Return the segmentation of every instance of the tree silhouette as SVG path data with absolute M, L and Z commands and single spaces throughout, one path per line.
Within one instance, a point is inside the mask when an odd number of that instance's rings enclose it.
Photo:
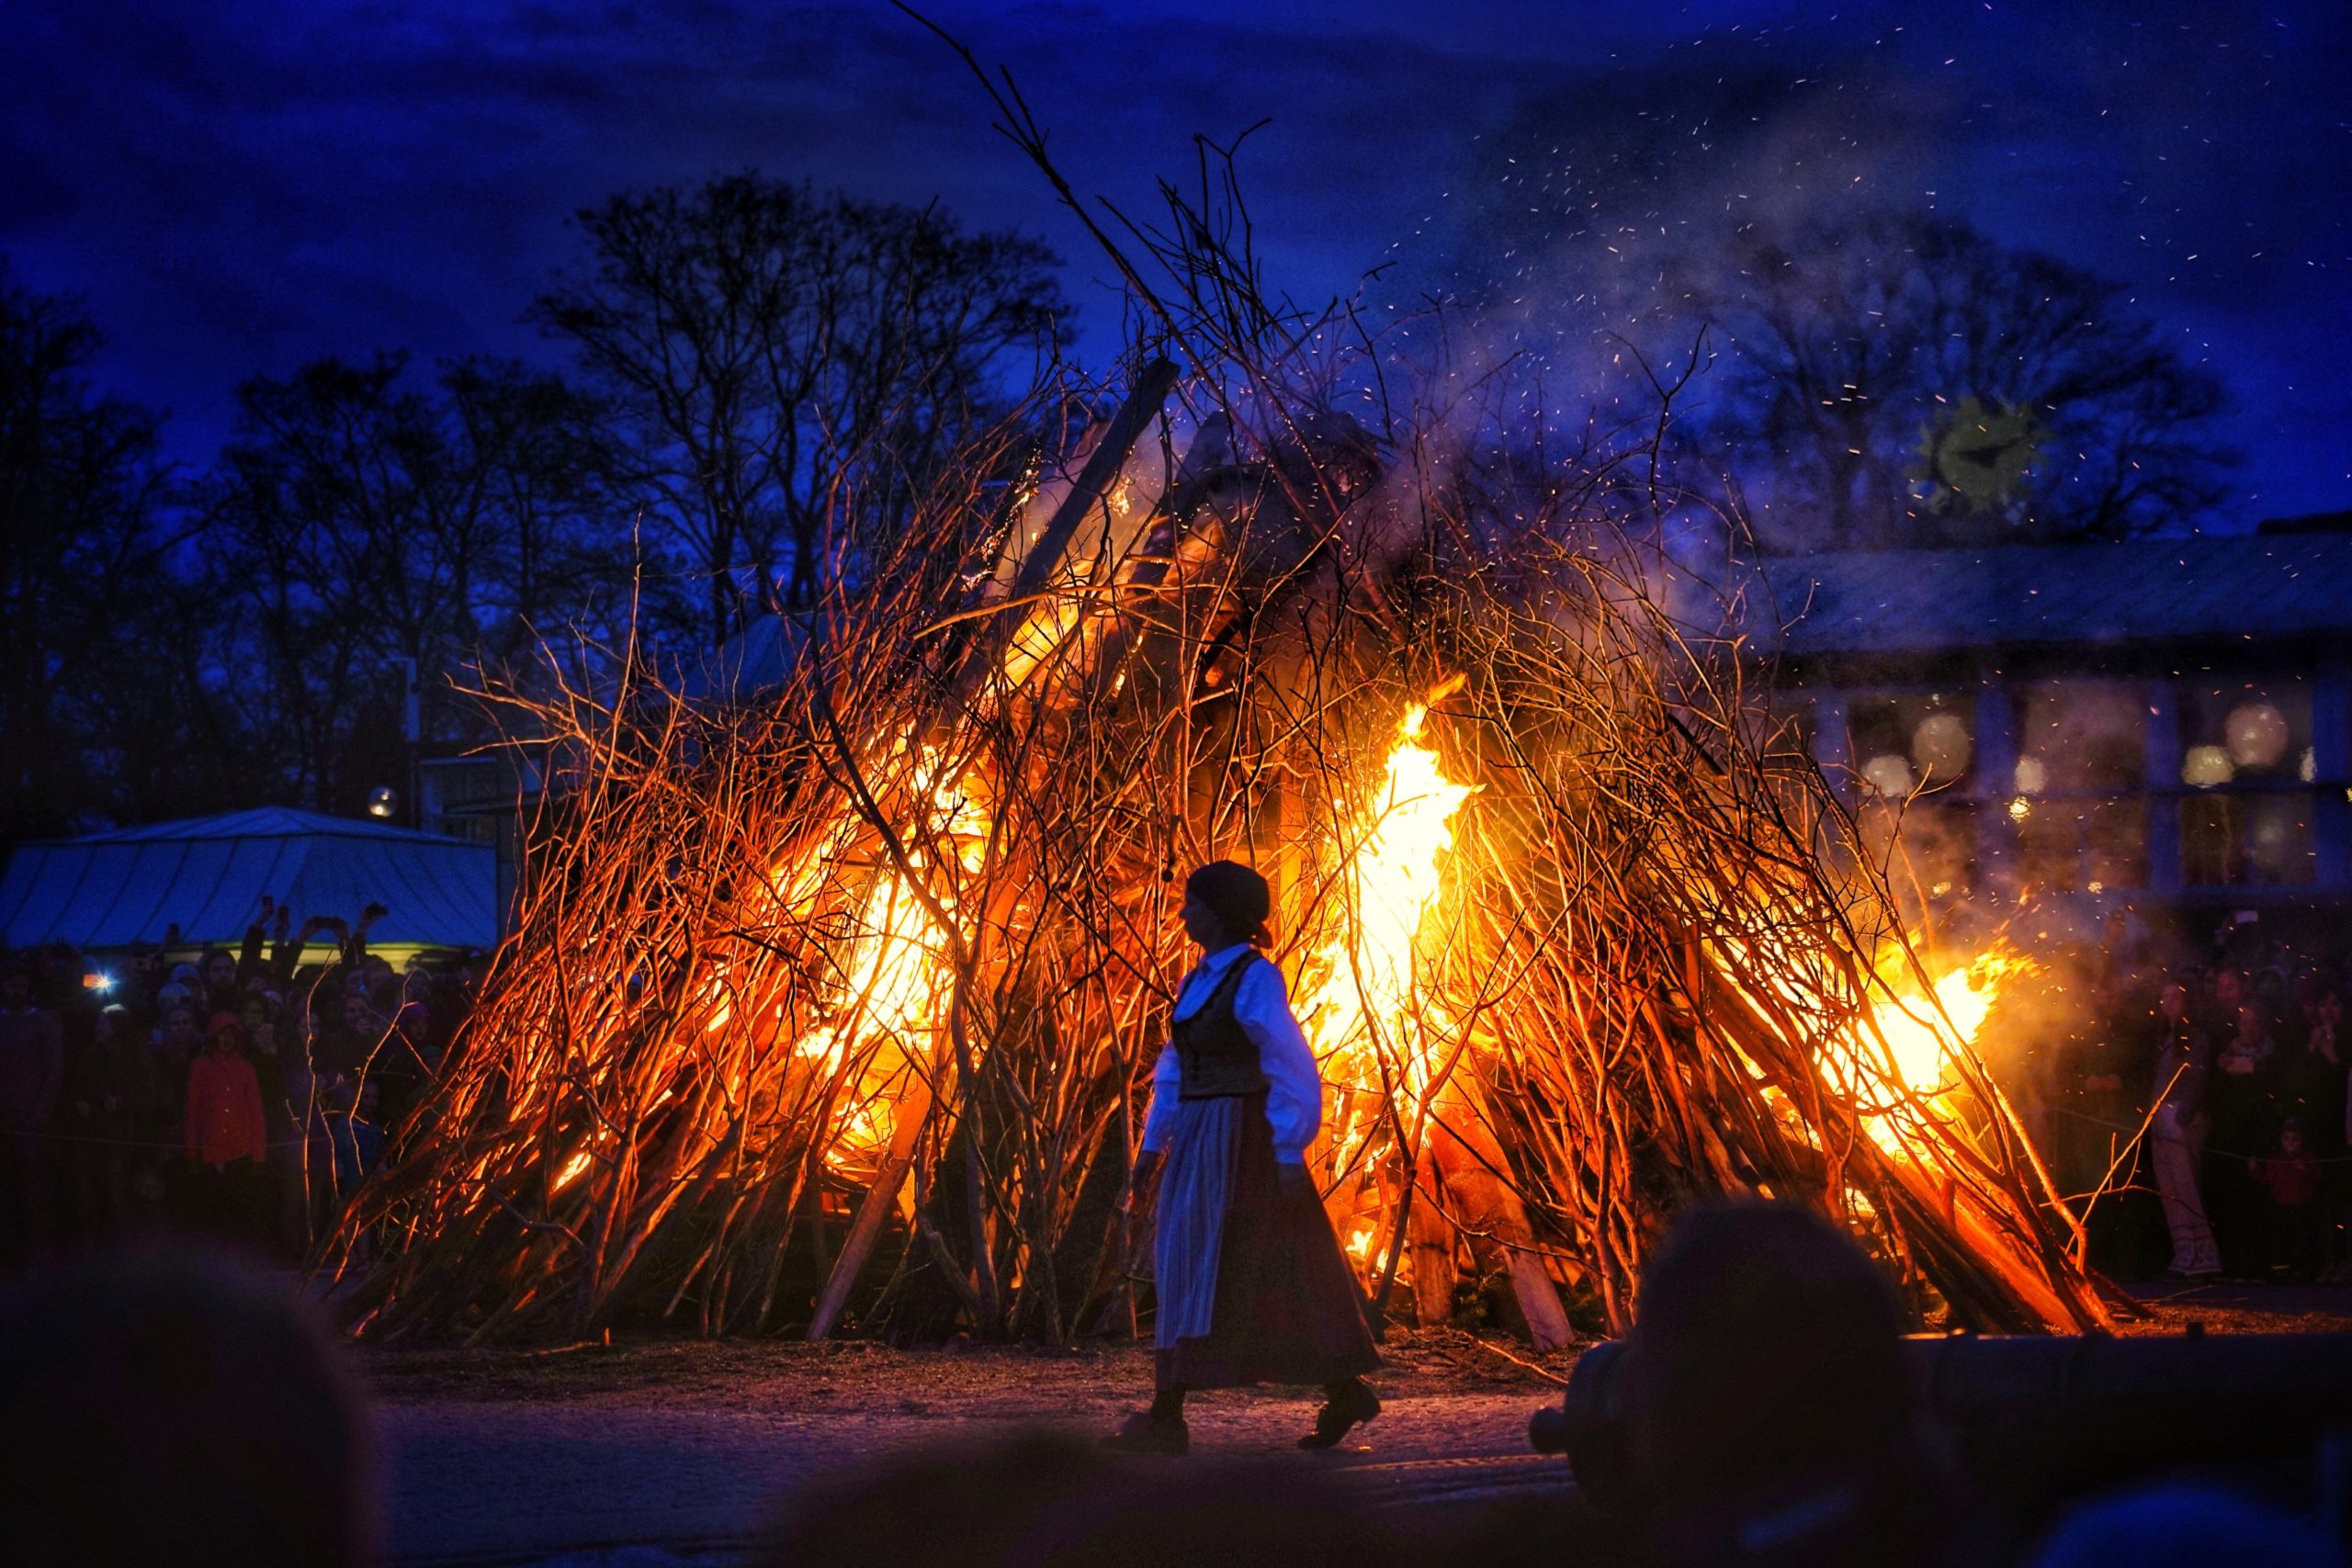
M 277 789 L 326 809 L 355 810 L 370 784 L 401 776 L 401 660 L 413 670 L 422 695 L 423 740 L 444 743 L 473 738 L 473 709 L 451 692 L 451 681 L 484 660 L 508 658 L 626 596 L 630 578 L 624 505 L 614 498 L 594 434 L 594 407 L 555 378 L 501 361 L 466 360 L 446 367 L 428 389 L 407 385 L 405 356 L 382 354 L 366 365 L 322 359 L 284 378 L 254 378 L 240 388 L 241 424 L 208 491 L 203 594 L 219 608 L 220 659 L 251 674 L 227 684 L 243 726 L 283 771 Z
M 827 582 L 855 570 L 861 530 L 893 525 L 959 437 L 989 412 L 1010 359 L 1052 353 L 1066 340 L 1069 309 L 1050 274 L 1056 259 L 1037 243 L 1009 232 L 967 234 L 939 210 L 868 203 L 746 173 L 694 186 L 621 195 L 576 217 L 586 243 L 585 269 L 537 301 L 533 318 L 576 346 L 582 367 L 613 410 L 617 445 L 703 593 L 703 632 L 716 645 L 762 609 L 808 606 Z
M 1681 281 L 1693 300 L 1726 330 L 1728 387 L 1711 425 L 1731 446 L 1751 493 L 1770 502 L 1766 538 L 1787 548 L 2115 538 L 2191 523 L 2216 505 L 2233 456 L 2218 446 L 2213 425 L 2226 400 L 2220 376 L 2186 359 L 2130 308 L 2120 287 L 2044 254 L 2001 246 L 1961 220 L 1917 212 L 1884 212 L 1741 229 L 1729 266 L 1687 261 Z
M 94 390 L 85 372 L 104 342 L 77 298 L 39 293 L 20 284 L 0 259 L 0 830 L 12 837 L 64 830 L 84 814 L 104 810 L 114 787 L 106 769 L 114 716 L 126 693 L 152 677 L 138 636 L 144 608 L 167 592 L 165 560 L 180 537 L 169 511 L 173 476 L 158 454 L 157 417 L 148 410 Z

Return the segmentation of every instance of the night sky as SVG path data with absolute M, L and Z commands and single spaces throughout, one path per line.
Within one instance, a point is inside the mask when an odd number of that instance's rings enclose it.
M 1117 6 L 941 4 L 932 12 L 989 59 L 1012 64 L 1078 186 L 1142 207 L 1156 175 L 1187 172 L 1192 132 L 1226 138 L 1265 118 L 1245 162 L 1271 279 L 1303 299 L 1350 288 L 1374 265 L 1390 291 L 1502 272 L 1518 279 L 1517 309 L 1571 341 L 1638 307 L 1649 243 L 1736 203 L 1836 202 L 1861 190 L 1965 215 L 2008 243 L 2034 245 L 2125 283 L 2138 306 L 2227 377 L 2239 402 L 2227 438 L 2245 453 L 2238 520 L 2352 506 L 2352 382 L 2343 361 L 2351 308 L 2352 7 L 2335 0 L 2253 7 L 2128 4 L 1690 5 L 1143 0 Z M 236 381 L 320 355 L 404 347 L 427 359 L 482 351 L 560 362 L 518 317 L 572 250 L 566 215 L 618 189 L 751 168 L 909 203 L 939 198 L 970 224 L 1030 228 L 1069 254 L 1093 354 L 1113 347 L 1117 314 L 1101 266 L 1006 144 L 958 62 L 888 6 L 218 0 L 11 0 L 0 12 L 11 89 L 0 106 L 0 246 L 33 287 L 83 292 L 113 342 L 103 367 L 113 389 L 172 411 L 171 450 L 201 463 L 229 432 Z

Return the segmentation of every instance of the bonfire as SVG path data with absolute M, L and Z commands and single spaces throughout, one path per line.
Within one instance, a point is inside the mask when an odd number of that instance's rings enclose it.
M 946 1314 L 975 1334 L 1056 1340 L 1132 1328 L 1148 1298 L 1147 1197 L 1125 1189 L 1149 1071 L 1188 960 L 1173 918 L 1182 872 L 1218 855 L 1254 863 L 1275 886 L 1281 962 L 1329 1083 L 1326 1129 L 1309 1160 L 1379 1321 L 1443 1321 L 1465 1281 L 1480 1282 L 1540 1346 L 1565 1344 L 1573 1304 L 1624 1328 L 1645 1253 L 1679 1208 L 1719 1194 L 1761 1194 L 1817 1207 L 1864 1237 L 1931 1320 L 2002 1331 L 2099 1325 L 2114 1304 L 1970 1039 L 2001 977 L 1990 962 L 1929 976 L 1856 823 L 1770 705 L 1731 634 L 1743 606 L 1704 595 L 1659 542 L 1682 497 L 1662 483 L 1652 435 L 1595 429 L 1573 452 L 1528 456 L 1495 376 L 1465 375 L 1442 333 L 1288 312 L 1261 296 L 1231 186 L 1210 180 L 1123 248 L 1099 231 L 1141 322 L 1127 375 L 1106 389 L 1058 367 L 929 487 L 910 522 L 837 541 L 847 560 L 778 691 L 692 699 L 630 648 L 493 690 L 553 778 L 514 923 L 457 1052 L 385 1172 L 362 1188 L 318 1258 L 367 1336 L 579 1337 L 623 1321 L 673 1320 L 704 1333 L 830 1332 Z M 1069 196 L 1023 105 L 997 87 L 1004 128 Z

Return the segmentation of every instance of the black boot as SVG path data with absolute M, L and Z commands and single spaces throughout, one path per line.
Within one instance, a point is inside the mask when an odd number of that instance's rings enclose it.
M 1299 1448 L 1308 1450 L 1326 1450 L 1335 1447 L 1355 1425 L 1371 1420 L 1381 1412 L 1381 1403 L 1372 1390 L 1359 1379 L 1327 1386 L 1327 1401 L 1317 1415 L 1314 1431 L 1298 1441 Z
M 1189 1451 L 1189 1427 L 1182 1415 L 1164 1416 L 1152 1411 L 1138 1411 L 1130 1416 L 1117 1432 L 1101 1438 L 1101 1446 L 1116 1452 L 1181 1456 Z

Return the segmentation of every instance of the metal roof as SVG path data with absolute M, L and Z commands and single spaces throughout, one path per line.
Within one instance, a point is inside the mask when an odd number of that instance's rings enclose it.
M 297 921 L 317 914 L 354 919 L 372 901 L 389 911 L 371 931 L 371 942 L 387 946 L 491 947 L 497 940 L 495 852 L 489 846 L 377 823 L 277 807 L 262 808 L 21 845 L 11 855 L 0 882 L 0 946 L 23 947 L 57 940 L 85 950 L 160 944 L 175 923 L 186 943 L 235 943 L 255 916 L 264 893 L 292 908 Z
M 1764 564 L 1781 629 L 1776 647 L 1784 654 L 1802 656 L 1932 652 L 2003 646 L 2261 638 L 2352 632 L 2352 534 L 2193 536 L 2103 544 L 1831 553 L 1774 558 Z

